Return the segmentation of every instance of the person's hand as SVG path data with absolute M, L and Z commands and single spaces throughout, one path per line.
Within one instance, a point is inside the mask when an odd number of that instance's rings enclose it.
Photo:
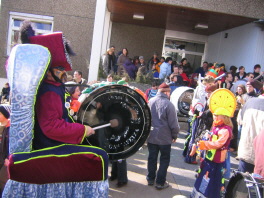
M 9 164 L 9 159 L 5 159 L 4 165 L 7 167 Z
M 94 128 L 89 127 L 91 126 L 83 125 L 85 126 L 86 136 L 88 137 L 96 133 L 95 132 L 93 129 Z
M 175 143 L 176 142 L 176 138 L 174 139 L 172 139 L 172 143 Z

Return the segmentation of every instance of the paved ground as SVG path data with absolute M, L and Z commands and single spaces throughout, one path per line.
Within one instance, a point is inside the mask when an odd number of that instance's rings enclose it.
M 154 186 L 148 186 L 146 181 L 147 167 L 147 163 L 148 151 L 146 145 L 142 146 L 144 147 L 134 155 L 127 159 L 128 169 L 128 177 L 129 181 L 127 185 L 121 188 L 117 188 L 116 185 L 117 181 L 109 181 L 110 187 L 109 197 L 114 198 L 157 198 L 188 197 L 192 189 L 193 185 L 195 181 L 195 174 L 194 170 L 199 166 L 185 163 L 181 154 L 183 148 L 184 142 L 185 132 L 181 132 L 177 141 L 177 142 L 172 145 L 171 160 L 167 176 L 167 180 L 170 184 L 169 188 L 161 190 L 156 190 Z M 232 155 L 231 162 L 232 168 L 236 168 L 238 163 Z M 111 167 L 109 167 L 109 172 L 110 174 Z

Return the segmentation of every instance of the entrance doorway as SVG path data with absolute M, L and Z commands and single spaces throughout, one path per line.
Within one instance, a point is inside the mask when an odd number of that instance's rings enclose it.
M 163 55 L 165 58 L 168 57 L 172 57 L 173 61 L 176 61 L 179 65 L 182 58 L 186 58 L 189 63 L 193 69 L 194 72 L 198 67 L 202 66 L 202 62 L 204 59 L 204 55 L 205 43 L 201 43 L 192 41 L 186 41 L 175 38 L 165 37 L 165 40 L 163 48 Z

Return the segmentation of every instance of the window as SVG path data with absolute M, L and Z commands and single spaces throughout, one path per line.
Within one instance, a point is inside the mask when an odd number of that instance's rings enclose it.
M 32 22 L 32 26 L 35 31 L 36 35 L 49 33 L 54 31 L 53 30 L 53 18 L 54 17 L 31 14 L 22 13 L 14 12 L 10 12 L 9 27 L 8 32 L 7 51 L 7 55 L 9 55 L 12 48 L 14 46 L 17 44 L 21 43 L 19 33 L 19 31 L 22 21 L 26 20 L 30 20 Z
M 202 65 L 202 62 L 204 54 L 205 47 L 205 43 L 181 40 L 181 39 L 167 37 L 165 36 L 163 51 L 163 55 L 165 58 L 168 57 L 172 57 L 173 61 L 175 61 L 179 64 L 182 58 L 187 58 L 188 61 L 194 70 Z

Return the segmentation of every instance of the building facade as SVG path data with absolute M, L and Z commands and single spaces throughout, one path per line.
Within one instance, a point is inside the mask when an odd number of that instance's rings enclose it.
M 112 44 L 116 47 L 116 53 L 123 48 L 128 48 L 130 58 L 143 55 L 146 61 L 151 57 L 154 51 L 158 52 L 159 56 L 172 56 L 177 62 L 186 57 L 194 68 L 199 67 L 203 61 L 225 63 L 227 68 L 232 65 L 245 66 L 247 71 L 252 71 L 253 66 L 258 63 L 264 67 L 264 30 L 263 23 L 264 15 L 263 11 L 264 5 L 262 0 L 249 0 L 233 1 L 221 0 L 217 1 L 211 0 L 198 1 L 194 0 L 98 0 L 45 0 L 41 1 L 33 0 L 1 0 L 0 34 L 1 53 L 0 64 L 4 65 L 12 47 L 17 41 L 17 33 L 21 20 L 28 19 L 33 21 L 38 34 L 54 31 L 63 31 L 77 55 L 72 58 L 74 70 L 83 70 L 84 78 L 88 77 L 89 81 L 97 79 L 98 69 L 101 57 Z M 5 70 L 0 70 L 0 77 L 5 78 Z

